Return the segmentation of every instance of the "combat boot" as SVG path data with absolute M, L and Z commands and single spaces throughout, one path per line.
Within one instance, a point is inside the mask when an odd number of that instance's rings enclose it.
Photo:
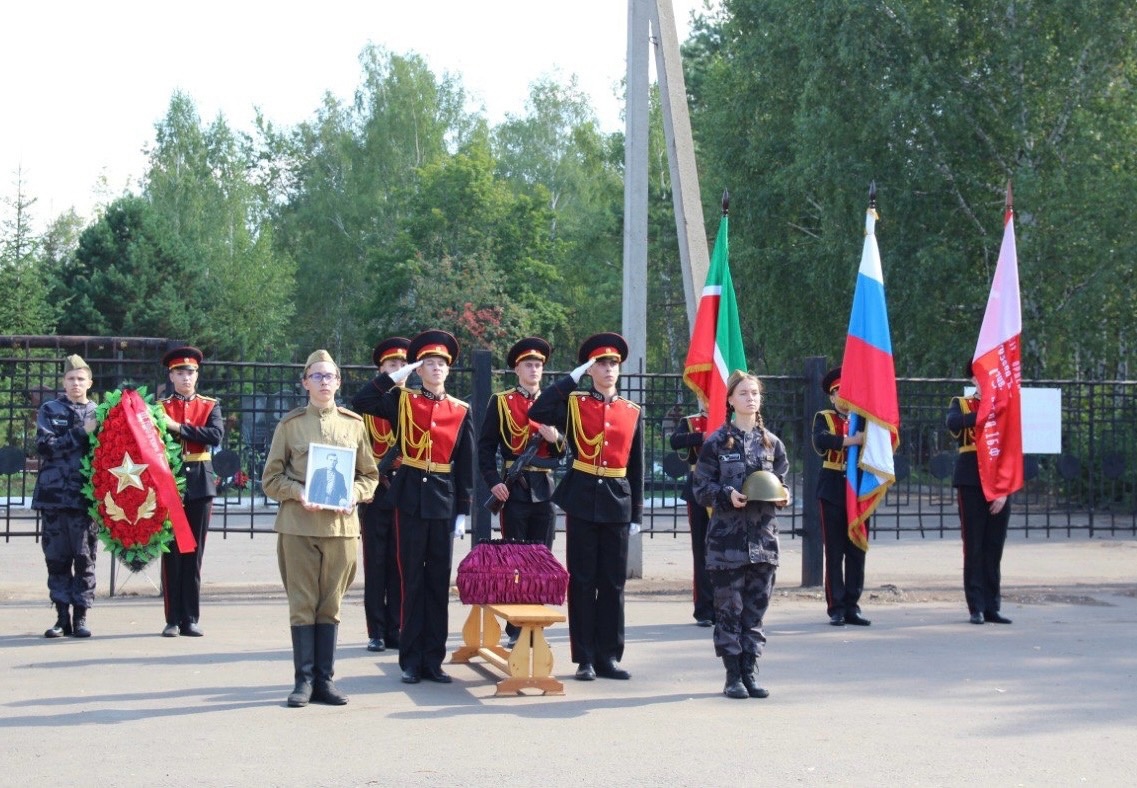
M 757 658 L 756 654 L 750 653 L 743 653 L 740 658 L 740 662 L 741 680 L 747 691 L 750 698 L 765 698 L 769 696 L 769 692 L 758 685 L 757 680 L 758 673 L 757 666 Z
M 338 624 L 316 624 L 315 628 L 315 678 L 311 699 L 315 702 L 320 702 L 330 705 L 345 705 L 349 700 L 335 687 L 333 679 Z
M 308 705 L 313 691 L 313 676 L 315 656 L 315 626 L 311 625 L 291 626 L 294 662 L 295 682 L 294 688 L 287 700 L 287 705 L 291 707 L 302 707 Z
M 93 634 L 86 624 L 86 617 L 88 608 L 76 605 L 74 609 L 72 630 L 71 634 L 77 638 L 89 638 Z
M 740 655 L 723 655 L 722 660 L 726 670 L 726 680 L 723 691 L 724 696 L 734 699 L 747 699 L 749 694 L 742 681 L 740 667 Z
M 72 635 L 72 627 L 69 608 L 68 604 L 56 602 L 55 605 L 57 612 L 57 620 L 53 626 L 44 632 L 44 638 L 57 638 Z

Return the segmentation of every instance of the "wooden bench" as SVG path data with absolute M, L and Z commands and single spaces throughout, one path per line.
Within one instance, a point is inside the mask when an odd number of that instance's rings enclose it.
M 544 635 L 545 626 L 567 620 L 565 615 L 550 607 L 540 604 L 487 604 L 473 605 L 462 630 L 464 644 L 453 653 L 450 662 L 455 663 L 467 663 L 475 656 L 479 656 L 506 674 L 507 678 L 498 682 L 495 696 L 521 694 L 521 690 L 529 688 L 542 690 L 542 694 L 564 695 L 564 684 L 552 677 L 553 657 Z M 510 651 L 500 645 L 501 629 L 498 618 L 520 628 L 517 644 Z

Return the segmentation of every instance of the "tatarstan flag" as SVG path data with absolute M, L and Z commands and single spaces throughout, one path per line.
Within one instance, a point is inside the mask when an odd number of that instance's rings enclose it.
M 980 404 L 976 414 L 975 439 L 981 484 L 986 498 L 990 501 L 1013 493 L 1022 488 L 1024 482 L 1021 419 L 1021 307 L 1011 187 L 1008 183 L 1004 223 L 1004 235 L 977 345 L 973 356 L 972 369 L 980 389 Z
M 895 373 L 880 256 L 875 235 L 876 209 L 870 204 L 866 218 L 864 246 L 856 284 L 843 359 L 839 397 L 847 402 L 850 410 L 848 432 L 852 435 L 863 429 L 865 435 L 864 446 L 848 446 L 846 504 L 850 540 L 864 551 L 868 548 L 868 519 L 882 501 L 888 489 L 895 481 L 894 452 L 899 443 L 899 413 Z
M 695 324 L 685 364 L 683 381 L 698 395 L 706 400 L 708 408 L 708 432 L 715 430 L 726 421 L 726 382 L 730 374 L 736 370 L 746 370 L 746 360 L 742 340 L 736 297 L 729 268 L 728 217 L 724 210 L 714 248 L 706 282 L 697 310 Z

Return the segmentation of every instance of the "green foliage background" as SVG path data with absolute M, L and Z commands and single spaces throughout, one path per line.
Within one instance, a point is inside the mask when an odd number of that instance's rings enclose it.
M 1129 2 L 1051 4 L 1019 0 L 796 3 L 785 0 L 724 0 L 719 12 L 699 18 L 683 51 L 709 239 L 713 243 L 723 188 L 731 191 L 732 266 L 749 360 L 762 373 L 796 373 L 804 356 L 841 354 L 860 250 L 869 182 L 877 184 L 881 220 L 877 227 L 899 375 L 955 375 L 974 345 L 1001 239 L 1006 184 L 1013 181 L 1024 316 L 1024 374 L 1029 377 L 1127 378 L 1137 323 L 1133 299 L 1136 109 L 1133 86 L 1137 12 Z M 624 135 L 604 132 L 574 79 L 534 83 L 524 112 L 493 126 L 470 105 L 459 77 L 434 74 L 421 57 L 368 46 L 360 55 L 361 80 L 350 101 L 328 95 L 307 121 L 282 129 L 258 117 L 251 134 L 235 133 L 223 116 L 203 123 L 190 96 L 176 92 L 155 131 L 149 170 L 136 191 L 115 197 L 87 224 L 69 210 L 38 236 L 30 231 L 35 202 L 17 172 L 0 224 L 0 333 L 59 333 L 167 336 L 195 341 L 214 357 L 253 360 L 299 359 L 314 347 L 327 347 L 343 362 L 365 363 L 379 337 L 438 325 L 456 330 L 465 348 L 488 347 L 500 358 L 513 339 L 530 332 L 551 338 L 563 367 L 583 336 L 620 327 Z M 652 101 L 648 369 L 674 372 L 682 367 L 688 330 L 658 101 Z

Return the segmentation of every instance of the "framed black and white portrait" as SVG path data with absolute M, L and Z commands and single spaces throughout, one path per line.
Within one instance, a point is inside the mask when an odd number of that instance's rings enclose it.
M 309 448 L 305 487 L 305 498 L 310 504 L 329 509 L 344 509 L 350 507 L 355 467 L 355 453 L 353 448 L 314 443 L 310 443 Z

